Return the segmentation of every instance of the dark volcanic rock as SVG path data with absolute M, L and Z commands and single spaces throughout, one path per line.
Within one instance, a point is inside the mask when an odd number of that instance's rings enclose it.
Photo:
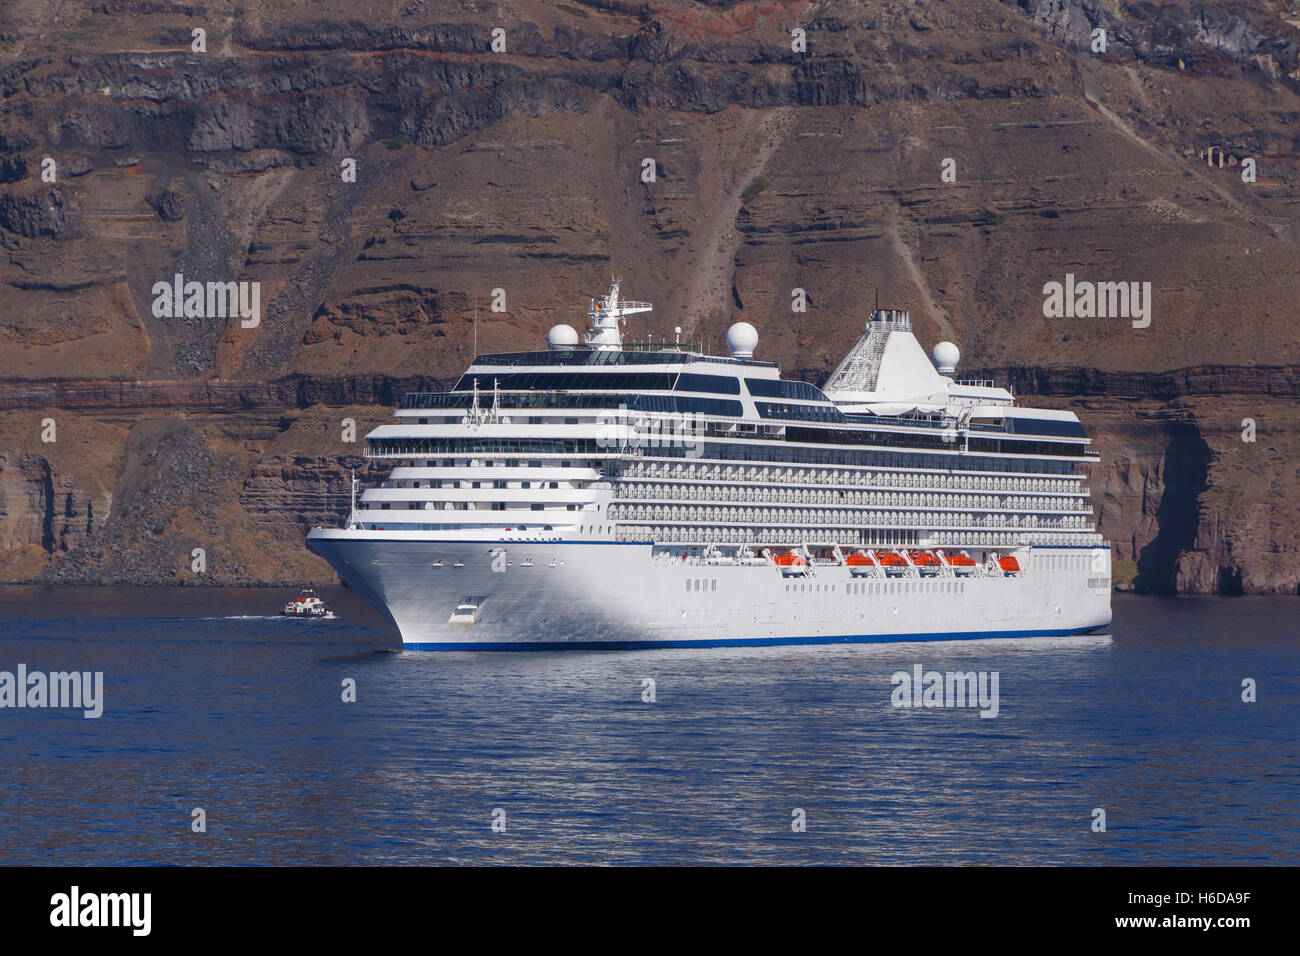
M 71 238 L 78 234 L 78 216 L 80 200 L 76 192 L 65 187 L 40 185 L 36 186 L 17 186 L 0 196 L 0 227 L 25 238 L 51 237 L 59 239 Z
M 1192 64 L 1208 53 L 1219 53 L 1233 61 L 1255 65 L 1255 58 L 1266 54 L 1286 71 L 1294 69 L 1300 47 L 1294 34 L 1288 34 L 1278 21 L 1256 10 L 1239 4 L 1194 4 L 1190 12 L 1174 4 L 1124 3 L 1116 8 L 1099 0 L 1001 0 L 1009 6 L 1016 7 L 1045 28 L 1057 42 L 1074 49 L 1091 50 L 1093 29 L 1101 28 L 1107 31 L 1107 51 L 1143 58 L 1181 59 Z
M 22 156 L 16 153 L 0 152 L 0 183 L 10 183 L 24 179 L 27 174 L 27 165 Z
M 152 190 L 146 195 L 146 201 L 155 211 L 161 220 L 169 222 L 182 220 L 185 214 L 186 200 L 185 189 L 181 183 L 173 181 L 161 188 Z
M 237 479 L 238 473 L 233 458 L 212 453 L 198 434 L 175 422 L 161 428 L 143 427 L 132 436 L 127 457 L 140 463 L 126 475 L 122 493 L 100 535 L 45 571 L 40 580 L 49 583 L 161 584 L 183 582 L 242 583 L 241 569 L 230 561 L 229 529 L 222 529 L 217 509 L 224 496 L 224 485 Z M 201 540 L 204 545 L 206 569 L 200 573 L 192 572 L 193 550 Z
M 272 381 L 72 381 L 62 382 L 0 381 L 0 410 L 55 407 L 72 411 L 109 410 L 193 410 L 234 411 L 242 409 L 300 409 L 318 405 L 332 406 L 369 405 L 394 406 L 407 391 L 431 391 L 449 388 L 456 379 L 370 375 L 338 377 L 295 375 Z

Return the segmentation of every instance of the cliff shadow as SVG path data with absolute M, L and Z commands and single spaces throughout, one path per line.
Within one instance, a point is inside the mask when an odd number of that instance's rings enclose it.
M 1163 460 L 1164 489 L 1155 514 L 1158 533 L 1140 552 L 1137 558 L 1137 574 L 1134 580 L 1134 590 L 1143 593 L 1175 593 L 1179 554 L 1193 549 L 1199 526 L 1199 498 L 1208 486 L 1208 473 L 1212 452 L 1194 421 L 1172 421 L 1165 426 L 1168 439 Z

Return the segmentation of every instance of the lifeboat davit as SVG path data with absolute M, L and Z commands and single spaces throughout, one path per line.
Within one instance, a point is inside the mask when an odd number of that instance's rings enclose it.
M 873 552 L 879 564 L 885 568 L 887 573 L 900 574 L 906 570 L 908 566 L 906 559 L 900 554 L 894 551 Z
M 1020 566 L 1016 558 L 1012 556 L 1007 556 L 999 559 L 999 565 L 1005 574 L 1018 574 L 1021 570 Z
M 923 551 L 910 551 L 909 557 L 913 565 L 920 569 L 923 573 L 935 571 L 941 567 L 941 563 L 938 557 L 929 552 Z

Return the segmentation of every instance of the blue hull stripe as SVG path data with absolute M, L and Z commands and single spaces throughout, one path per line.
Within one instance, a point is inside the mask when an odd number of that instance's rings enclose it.
M 947 632 L 886 635 L 853 635 L 801 637 L 743 638 L 686 640 L 680 639 L 655 640 L 544 642 L 458 642 L 406 643 L 401 646 L 403 650 L 459 651 L 471 650 L 498 651 L 610 650 L 670 648 L 714 648 L 723 647 L 879 643 L 988 639 L 1019 637 L 1039 637 L 1079 635 L 1101 630 L 1106 624 L 1081 628 L 991 632 Z

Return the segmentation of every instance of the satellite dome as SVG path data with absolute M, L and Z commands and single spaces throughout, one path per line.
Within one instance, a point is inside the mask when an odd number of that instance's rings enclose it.
M 957 346 L 951 342 L 941 341 L 934 348 L 931 355 L 933 363 L 940 374 L 949 375 L 955 372 L 956 367 L 960 359 L 960 352 Z
M 751 358 L 758 343 L 758 334 L 754 326 L 746 322 L 738 322 L 730 326 L 726 334 L 726 344 L 732 355 L 737 358 Z
M 547 336 L 548 348 L 552 350 L 573 349 L 578 343 L 579 337 L 575 329 L 566 324 L 557 324 L 550 329 Z

